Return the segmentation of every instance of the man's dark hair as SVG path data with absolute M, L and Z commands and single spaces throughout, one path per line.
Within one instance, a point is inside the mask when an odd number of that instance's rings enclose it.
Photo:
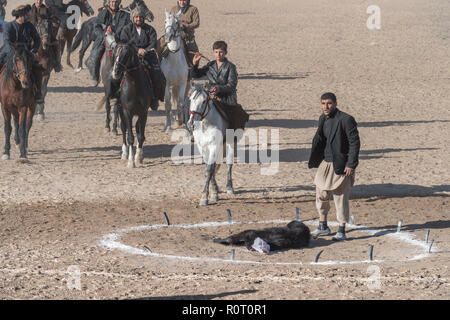
M 214 42 L 213 46 L 213 50 L 221 49 L 225 51 L 227 54 L 227 43 L 224 41 L 217 41 L 215 42 Z
M 322 95 L 320 99 L 320 100 L 324 100 L 331 99 L 335 104 L 337 100 L 335 94 L 330 92 L 327 92 L 323 94 Z

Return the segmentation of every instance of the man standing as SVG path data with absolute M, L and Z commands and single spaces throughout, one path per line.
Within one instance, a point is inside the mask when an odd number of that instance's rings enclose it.
M 189 68 L 191 68 L 193 59 L 195 53 L 199 52 L 199 50 L 195 40 L 195 29 L 199 27 L 200 23 L 200 19 L 198 9 L 194 6 L 190 4 L 190 0 L 177 0 L 177 6 L 174 6 L 169 12 L 173 14 L 177 14 L 180 10 L 181 12 L 182 32 L 182 36 L 185 42 L 186 57 Z
M 138 6 L 131 11 L 131 18 L 134 24 L 129 24 L 122 29 L 120 36 L 120 41 L 125 43 L 130 42 L 134 44 L 138 49 L 138 55 L 143 58 L 143 60 L 150 72 L 150 76 L 155 99 L 152 102 L 152 109 L 156 110 L 158 103 L 158 99 L 163 102 L 165 93 L 165 77 L 161 70 L 158 59 L 156 54 L 157 34 L 154 28 L 144 22 L 145 13 L 142 7 Z
M 316 185 L 316 205 L 319 215 L 319 227 L 310 234 L 315 238 L 332 233 L 327 225 L 327 217 L 330 207 L 329 200 L 332 193 L 335 202 L 337 218 L 339 225 L 338 231 L 332 239 L 336 241 L 346 240 L 345 229 L 345 225 L 349 220 L 349 198 L 350 190 L 354 183 L 355 175 L 355 170 L 358 164 L 358 159 L 360 147 L 360 141 L 356 122 L 354 118 L 348 114 L 337 109 L 337 103 L 336 96 L 332 93 L 327 92 L 321 96 L 321 106 L 323 114 L 319 118 L 318 128 L 313 140 L 312 145 L 311 153 L 308 165 L 309 168 L 319 168 L 316 174 L 314 181 Z

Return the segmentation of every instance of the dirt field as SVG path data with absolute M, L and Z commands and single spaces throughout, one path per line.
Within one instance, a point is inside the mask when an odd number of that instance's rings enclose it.
M 236 164 L 232 170 L 236 195 L 219 194 L 219 203 L 206 207 L 198 207 L 203 180 L 204 164 L 174 164 L 170 154 L 179 140 L 162 131 L 165 117 L 162 104 L 157 112 L 150 112 L 147 124 L 143 167 L 130 170 L 120 158 L 121 137 L 104 132 L 105 113 L 95 109 L 103 94 L 103 87 L 91 88 L 87 69 L 75 74 L 67 65 L 62 73 L 52 75 L 46 100 L 46 121 L 34 123 L 31 130 L 28 165 L 16 162 L 19 152 L 12 147 L 11 160 L 1 162 L 0 170 L 0 299 L 356 299 L 449 299 L 450 206 L 450 109 L 447 104 L 450 81 L 449 2 L 444 0 L 429 2 L 410 0 L 347 1 L 337 4 L 332 0 L 222 1 L 195 0 L 201 16 L 201 26 L 196 35 L 200 51 L 212 59 L 211 45 L 220 38 L 229 44 L 229 59 L 237 65 L 239 75 L 238 100 L 250 114 L 249 130 L 279 130 L 279 165 L 274 175 L 261 174 L 268 164 Z M 261 255 L 238 247 L 232 248 L 212 243 L 211 238 L 224 236 L 246 229 L 282 225 L 295 217 L 295 207 L 312 230 L 317 222 L 313 180 L 315 172 L 307 167 L 311 143 L 320 113 L 319 96 L 326 91 L 336 92 L 340 109 L 353 115 L 357 121 L 362 144 L 355 186 L 352 190 L 351 211 L 356 223 L 348 228 L 349 241 L 334 244 L 329 236 L 313 241 L 308 248 Z M 150 7 L 156 17 L 153 24 L 159 36 L 163 29 L 164 8 L 170 9 L 175 1 L 151 1 Z M 368 7 L 375 4 L 381 8 L 381 30 L 369 30 L 366 25 Z M 223 167 L 219 172 L 218 186 L 225 191 L 226 172 Z M 102 240 L 115 237 L 122 249 L 109 247 Z M 7 9 L 9 21 L 12 8 L 23 2 L 9 0 Z M 227 224 L 226 208 L 231 210 L 235 224 Z M 373 262 L 368 262 L 370 245 L 374 245 Z M 166 227 L 163 212 L 167 212 L 172 226 Z M 403 219 L 402 232 L 396 233 L 398 219 Z M 323 250 L 318 263 L 312 263 L 316 255 Z M 429 243 L 424 242 L 426 231 L 430 230 Z M 230 261 L 230 249 L 235 249 L 234 261 Z M 0 142 L 5 137 L 0 121 Z M 78 60 L 77 51 L 71 58 L 74 65 Z M 153 225 L 158 227 L 135 229 L 131 228 Z M 95 9 L 102 1 L 91 1 Z M 433 240 L 432 251 L 428 253 L 428 245 Z M 330 220 L 335 219 L 333 204 Z

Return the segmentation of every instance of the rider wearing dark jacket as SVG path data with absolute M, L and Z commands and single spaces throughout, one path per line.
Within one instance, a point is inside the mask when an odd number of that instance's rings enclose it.
M 31 6 L 29 5 L 21 5 L 12 11 L 12 16 L 14 16 L 16 20 L 6 24 L 4 38 L 4 45 L 0 54 L 0 65 L 2 66 L 6 63 L 6 59 L 9 53 L 14 50 L 14 44 L 20 44 L 24 45 L 34 54 L 37 52 L 40 46 L 41 42 L 39 35 L 37 31 L 30 21 L 29 23 Z M 43 101 L 41 89 L 42 81 L 42 68 L 33 55 L 32 76 L 36 87 L 35 90 L 35 99 L 37 103 L 42 103 Z
M 90 55 L 84 64 L 90 69 L 91 76 L 95 85 L 98 85 L 100 68 L 100 64 L 101 58 L 105 50 L 104 41 L 104 32 L 107 27 L 111 27 L 112 32 L 115 36 L 117 42 L 120 34 L 120 33 L 125 26 L 131 22 L 129 13 L 126 12 L 119 9 L 119 7 L 121 0 L 109 0 L 108 6 L 101 11 L 97 17 L 94 29 L 96 38 Z
M 139 7 L 137 7 L 131 11 L 131 18 L 133 23 L 128 25 L 123 28 L 120 34 L 120 42 L 133 43 L 138 50 L 138 54 L 143 57 L 144 62 L 150 71 L 150 76 L 156 99 L 155 105 L 157 104 L 157 100 L 164 101 L 165 89 L 165 78 L 161 70 L 156 52 L 157 38 L 157 34 L 154 28 L 144 22 L 144 11 Z
M 237 96 L 236 89 L 238 81 L 238 76 L 235 65 L 226 58 L 227 50 L 227 44 L 223 41 L 216 41 L 213 46 L 214 55 L 216 60 L 208 63 L 203 67 L 199 69 L 198 65 L 201 55 L 198 53 L 194 56 L 193 63 L 194 64 L 192 72 L 193 78 L 198 78 L 206 76 L 212 86 L 211 93 L 219 100 L 227 104 L 233 105 L 237 104 Z

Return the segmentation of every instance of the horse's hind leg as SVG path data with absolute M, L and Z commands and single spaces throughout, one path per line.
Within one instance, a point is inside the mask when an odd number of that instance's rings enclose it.
M 214 173 L 216 165 L 215 161 L 213 164 L 207 164 L 206 171 L 206 176 L 205 185 L 202 194 L 201 198 L 200 203 L 201 206 L 208 205 L 209 189 L 210 183 L 212 176 Z
M 90 41 L 83 39 L 82 46 L 79 52 L 79 59 L 78 68 L 74 70 L 77 72 L 78 72 L 82 70 L 82 64 L 85 53 L 88 48 L 90 44 Z
M 2 156 L 2 160 L 9 160 L 10 158 L 10 138 L 12 130 L 11 121 L 11 113 L 7 111 L 4 108 L 3 113 L 4 121 L 4 125 L 5 141 L 4 152 Z
M 226 183 L 227 194 L 231 194 L 230 195 L 234 194 L 234 190 L 232 180 L 232 170 L 234 154 L 234 148 L 228 143 L 226 143 L 226 152 L 227 172 L 227 185 Z M 234 146 L 234 140 L 232 143 L 233 143 Z
M 144 114 L 140 116 L 139 116 L 138 120 L 136 123 L 136 128 L 138 143 L 134 160 L 135 162 L 136 167 L 140 167 L 142 165 L 144 156 L 143 155 L 143 144 L 145 140 L 145 129 L 147 118 L 147 113 Z
M 32 106 L 27 109 L 26 126 L 25 146 L 26 150 L 28 149 L 28 143 L 29 133 L 32 126 L 33 120 L 33 115 L 36 107 Z
M 105 127 L 107 132 L 110 132 L 111 128 L 110 130 L 111 114 L 110 116 L 111 107 L 110 98 L 107 97 L 105 105 L 106 113 L 106 125 Z
M 135 167 L 134 160 L 134 152 L 133 148 L 134 142 L 134 137 L 132 123 L 132 116 L 128 111 L 124 111 L 125 118 L 125 122 L 127 129 L 127 145 L 129 150 L 128 159 L 128 163 L 127 167 L 129 168 L 133 168 Z
M 19 119 L 18 115 L 14 115 L 14 124 L 15 132 L 14 137 L 16 148 L 17 149 L 19 149 L 20 145 L 19 128 Z

